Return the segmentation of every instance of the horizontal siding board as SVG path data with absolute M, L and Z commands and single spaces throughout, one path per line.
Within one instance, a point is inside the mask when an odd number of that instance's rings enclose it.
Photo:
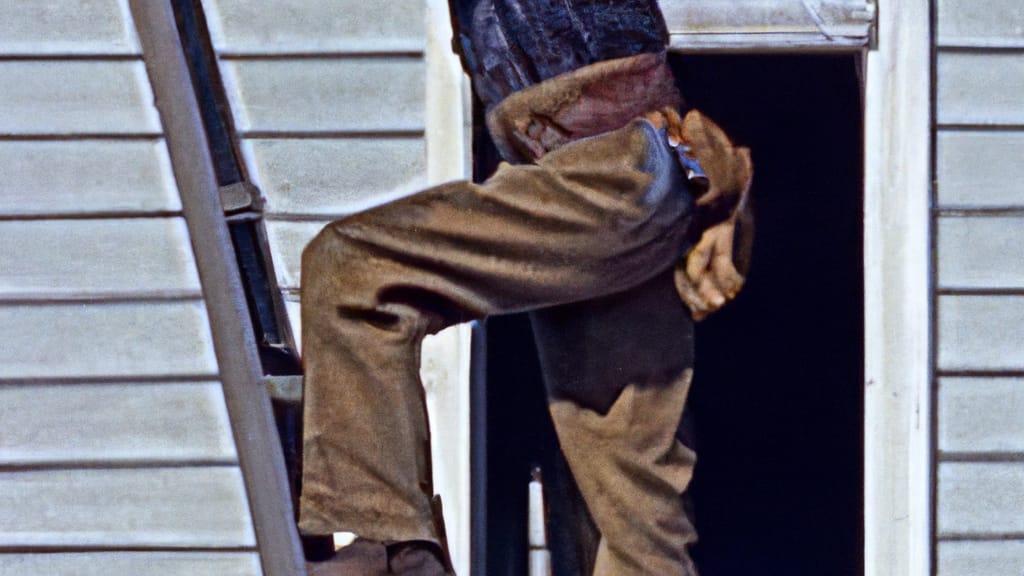
M 150 552 L 90 552 L 88 553 L 0 554 L 0 576 L 262 576 L 258 553 Z
M 937 518 L 939 537 L 958 536 L 977 536 L 996 537 L 1002 535 L 1024 533 L 1024 516 L 1021 512 L 1024 505 L 1024 463 L 944 463 L 939 466 Z
M 1015 53 L 1005 54 L 945 52 L 938 55 L 937 74 L 937 108 L 938 122 L 946 124 L 976 124 L 981 125 L 1024 124 L 1024 106 L 1020 105 L 1024 90 L 1024 54 Z
M 202 301 L 97 304 L 0 305 L 0 333 L 8 335 L 0 341 L 0 379 L 134 376 L 213 375 L 217 370 L 206 310 Z
M 833 0 L 828 2 L 793 0 L 661 0 L 660 4 L 670 32 L 674 34 L 689 34 L 703 36 L 714 34 L 767 34 L 798 33 L 817 34 L 821 32 L 808 6 L 814 8 L 816 14 L 825 24 L 824 32 L 831 36 L 862 37 L 867 38 L 869 23 L 866 15 L 862 15 L 867 3 L 863 0 Z
M 1024 5 L 1018 0 L 938 0 L 938 45 L 981 46 L 1024 46 Z
M 211 461 L 235 461 L 236 454 L 220 382 L 199 383 L 34 385 L 0 385 L 0 421 L 4 425 L 0 436 L 0 466 L 56 463 Z
M 937 363 L 940 370 L 1024 370 L 1024 316 L 1024 296 L 985 296 L 947 295 L 938 297 L 938 340 Z
M 946 452 L 969 453 L 1024 453 L 1024 378 L 941 378 L 938 397 L 938 435 L 939 449 Z
M 385 2 L 368 2 L 364 0 L 306 1 L 287 0 L 259 3 L 243 0 L 204 0 L 214 46 L 220 51 L 251 53 L 289 53 L 367 51 L 399 51 L 424 50 L 426 41 L 426 17 L 424 0 L 389 0 Z
M 937 138 L 937 163 L 938 199 L 940 207 L 967 207 L 1024 206 L 1024 163 L 1020 162 L 1021 152 L 1024 148 L 1024 131 L 996 131 L 992 132 L 950 131 L 939 130 Z
M 267 223 L 268 238 L 277 273 L 279 286 L 284 289 L 294 289 L 300 286 L 301 255 L 304 248 L 320 231 L 329 221 L 305 221 L 301 222 L 271 221 Z
M 373 201 L 415 191 L 424 187 L 426 167 L 425 142 L 421 139 L 319 139 L 277 140 L 249 140 L 246 147 L 260 187 L 267 199 L 267 212 L 281 214 L 306 214 L 315 213 L 338 214 L 351 212 Z
M 947 541 L 938 543 L 938 561 L 937 576 L 1021 576 L 1024 572 L 1024 541 Z
M 975 288 L 1024 288 L 1024 260 L 1021 256 L 1021 248 L 1024 244 L 1024 217 L 999 217 L 983 216 L 979 217 L 947 217 L 938 219 L 938 281 L 940 287 Z
M 425 67 L 422 59 L 410 58 L 389 59 L 383 58 L 311 58 L 286 60 L 226 61 L 222 66 L 239 129 L 244 131 L 301 132 L 344 131 L 420 131 L 425 127 Z
M 64 547 L 249 547 L 255 544 L 241 473 L 236 467 L 203 468 L 59 470 L 16 472 L 0 472 L 0 545 L 11 547 L 53 546 Z
M 0 222 L 0 281 L 0 298 L 22 298 L 74 296 L 109 293 L 199 292 L 200 286 L 186 224 L 182 218 L 161 218 L 157 219 L 40 220 Z
M 143 63 L 138 61 L 17 61 L 0 61 L 0 110 L 0 134 L 25 134 L 158 133 L 161 128 Z
M 181 211 L 181 206 L 164 141 L 133 141 L 75 140 L 71 141 L 0 141 L 0 215 L 8 216 L 163 211 Z
M 138 41 L 129 23 L 125 3 L 120 0 L 101 0 L 79 1 L 71 5 L 65 0 L 4 0 L 0 5 L 0 54 L 9 55 L 36 54 L 134 54 L 139 52 Z

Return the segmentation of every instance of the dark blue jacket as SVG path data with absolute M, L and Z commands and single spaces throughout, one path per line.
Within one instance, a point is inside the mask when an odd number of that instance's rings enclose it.
M 656 0 L 450 0 L 456 39 L 454 45 L 473 81 L 474 89 L 486 106 L 491 107 L 512 93 L 550 78 L 596 62 L 664 50 L 668 39 L 667 29 Z

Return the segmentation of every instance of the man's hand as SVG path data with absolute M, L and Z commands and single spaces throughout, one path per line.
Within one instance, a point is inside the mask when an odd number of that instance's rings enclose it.
M 683 301 L 690 309 L 694 320 L 699 321 L 715 312 L 737 296 L 746 279 L 737 270 L 733 262 L 733 243 L 735 231 L 735 224 L 731 219 L 709 228 L 704 232 L 696 246 L 690 251 L 686 258 L 677 265 L 674 276 L 676 288 Z
M 697 244 L 676 267 L 675 284 L 682 300 L 691 310 L 694 320 L 702 320 L 736 297 L 745 282 L 744 274 L 748 271 L 753 229 L 753 217 L 749 195 L 752 167 L 749 149 L 736 147 L 721 128 L 697 111 L 690 111 L 683 119 L 674 108 L 664 108 L 647 114 L 645 118 L 659 130 L 665 130 L 669 147 L 686 146 L 686 153 L 694 156 L 706 174 L 706 188 L 692 188 L 696 201 L 699 222 L 704 225 L 720 220 L 704 230 Z
M 658 130 L 666 130 L 668 138 L 676 143 L 681 142 L 683 137 L 683 120 L 676 109 L 672 107 L 665 107 L 658 110 L 649 112 L 643 117 L 649 122 Z

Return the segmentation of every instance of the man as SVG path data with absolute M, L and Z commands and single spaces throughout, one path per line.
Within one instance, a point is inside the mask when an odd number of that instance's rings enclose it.
M 483 184 L 452 182 L 330 224 L 303 254 L 303 334 L 306 381 L 303 485 L 299 529 L 308 536 L 348 530 L 362 537 L 352 549 L 310 567 L 311 574 L 444 574 L 448 568 L 439 509 L 433 498 L 426 413 L 418 373 L 421 338 L 450 325 L 496 313 L 531 310 L 554 421 L 563 451 L 601 535 L 595 575 L 696 574 L 686 549 L 696 535 L 682 508 L 681 495 L 690 480 L 695 455 L 675 438 L 692 373 L 692 324 L 734 298 L 743 283 L 742 255 L 749 252 L 749 156 L 696 111 L 679 117 L 680 99 L 664 54 L 667 33 L 655 0 L 471 0 L 452 6 L 464 60 L 477 94 L 488 108 L 488 127 L 507 163 Z

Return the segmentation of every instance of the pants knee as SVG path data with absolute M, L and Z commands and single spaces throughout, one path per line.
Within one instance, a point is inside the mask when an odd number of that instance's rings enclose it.
M 340 221 L 325 226 L 304 248 L 301 257 L 301 285 L 304 301 L 307 295 L 311 296 L 325 292 L 352 294 L 362 289 L 359 279 L 365 277 L 360 271 L 367 258 L 364 249 L 343 232 Z

